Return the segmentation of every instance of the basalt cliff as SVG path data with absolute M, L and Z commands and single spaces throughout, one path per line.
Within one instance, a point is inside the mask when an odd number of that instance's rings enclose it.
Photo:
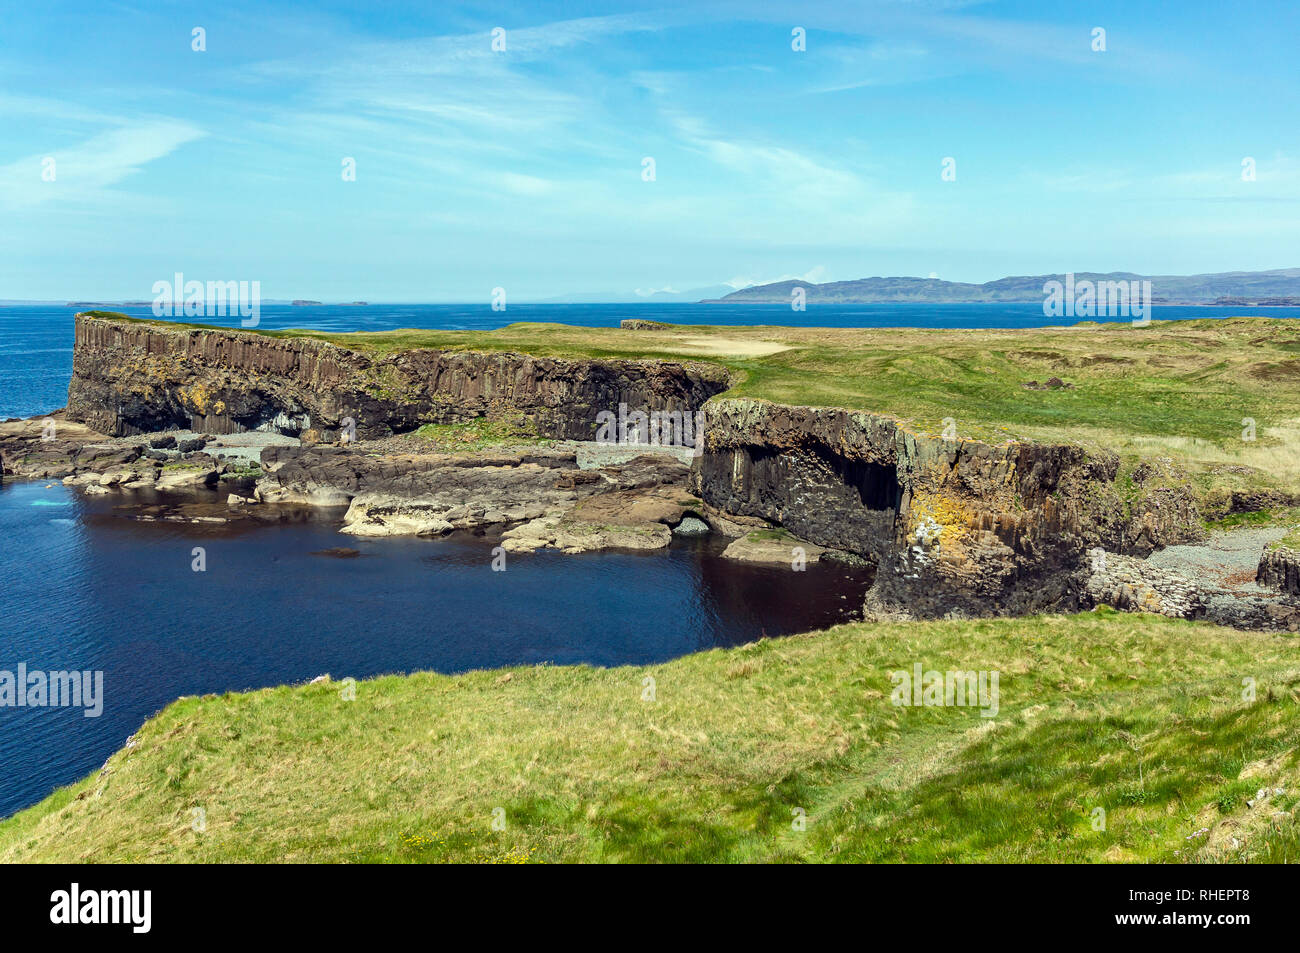
M 426 423 L 452 423 L 511 410 L 529 415 L 543 437 L 592 440 L 597 414 L 620 405 L 671 411 L 697 407 L 728 386 L 728 373 L 712 364 L 651 361 L 590 361 L 551 359 L 513 353 L 417 349 L 375 356 L 305 337 L 286 337 L 77 315 L 73 369 L 67 417 L 114 436 L 181 428 L 217 434 L 267 430 L 298 436 L 311 431 L 322 440 L 336 439 L 350 417 L 361 440 L 409 432 Z
M 315 339 L 79 316 L 67 419 L 118 440 L 175 428 L 217 435 L 256 432 L 301 439 L 264 450 L 245 502 L 348 506 L 343 530 L 354 534 L 429 533 L 497 526 L 510 549 L 662 546 L 687 522 L 736 538 L 735 553 L 797 565 L 807 556 L 871 562 L 877 570 L 865 609 L 876 616 L 992 615 L 1074 610 L 1101 603 L 1191 617 L 1217 615 L 1176 580 L 1149 586 L 1125 573 L 1154 551 L 1204 536 L 1195 498 L 1165 466 L 1145 463 L 1118 485 L 1119 458 L 1102 450 L 1028 442 L 987 443 L 916 432 L 891 416 L 724 396 L 731 378 L 720 366 L 702 362 L 555 359 L 512 353 L 413 349 L 380 356 Z M 540 437 L 591 442 L 599 414 L 622 404 L 639 411 L 703 412 L 703 446 L 672 458 L 650 454 L 583 468 L 568 450 L 505 451 L 466 460 L 393 454 L 385 443 L 426 423 L 445 423 L 509 413 L 526 415 Z M 95 482 L 28 433 L 28 444 L 0 441 L 9 471 Z M 142 446 L 125 474 L 101 479 L 127 488 L 152 485 L 142 465 L 175 466 Z M 1250 604 L 1251 619 L 1284 628 L 1300 624 L 1300 607 Z M 108 452 L 83 439 L 72 455 L 92 460 Z M 355 422 L 356 440 L 338 444 L 349 417 Z M 220 463 L 220 454 L 208 445 L 199 467 Z M 1234 622 L 1231 608 L 1216 621 Z
M 1118 457 L 1077 447 L 1015 442 L 996 445 L 911 432 L 889 417 L 824 408 L 799 407 L 747 400 L 721 399 L 707 405 L 706 450 L 692 476 L 700 497 L 717 512 L 764 518 L 816 544 L 868 555 L 878 564 L 873 598 L 881 608 L 904 607 L 913 615 L 1017 613 L 1078 608 L 1081 572 L 1089 549 L 1146 554 L 1158 546 L 1195 540 L 1201 533 L 1194 503 L 1187 494 L 1155 489 L 1126 506 L 1115 491 Z

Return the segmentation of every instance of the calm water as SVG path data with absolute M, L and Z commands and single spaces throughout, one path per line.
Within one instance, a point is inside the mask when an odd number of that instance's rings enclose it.
M 126 495 L 91 497 L 44 481 L 0 488 L 0 670 L 103 670 L 105 708 L 97 719 L 72 709 L 0 708 L 0 817 L 96 769 L 148 717 L 179 695 L 243 689 L 308 680 L 328 671 L 335 679 L 428 669 L 446 672 L 527 663 L 641 664 L 664 661 L 693 651 L 832 625 L 860 610 L 869 575 L 813 565 L 802 573 L 723 562 L 715 544 L 682 542 L 653 553 L 510 554 L 505 573 L 491 570 L 493 538 L 355 540 L 339 534 L 329 513 L 275 526 L 196 528 L 186 524 L 135 522 L 120 510 Z M 362 550 L 361 557 L 340 560 L 312 553 L 341 545 Z M 205 549 L 206 572 L 194 572 L 192 550 Z
M 827 626 L 859 609 L 869 577 L 823 566 L 800 573 L 723 562 L 712 543 L 679 543 L 655 553 L 537 554 L 512 556 L 506 573 L 491 572 L 490 538 L 353 540 L 337 533 L 336 518 L 324 513 L 276 526 L 210 528 L 136 521 L 116 510 L 124 496 L 89 497 L 42 482 L 0 487 L 0 670 L 102 670 L 106 681 L 103 716 L 86 719 L 78 709 L 0 708 L 0 817 L 97 768 L 145 719 L 178 696 L 305 681 L 327 671 L 337 678 L 428 669 L 446 672 L 533 662 L 610 664 L 649 664 L 705 648 Z M 513 305 L 503 314 L 481 306 L 265 307 L 260 326 L 328 329 L 489 328 L 527 319 L 613 327 L 624 316 L 706 324 L 798 324 L 830 326 L 1027 327 L 1045 324 L 1039 305 L 927 305 L 813 306 L 800 315 L 784 305 Z M 71 368 L 73 307 L 0 307 L 0 417 L 31 416 L 64 406 Z M 1229 316 L 1242 309 L 1156 308 L 1156 318 Z M 359 559 L 334 559 L 311 554 L 339 545 L 362 549 Z M 193 547 L 206 550 L 206 572 L 192 571 Z M 1265 309 L 1270 315 L 1300 317 L 1300 309 Z

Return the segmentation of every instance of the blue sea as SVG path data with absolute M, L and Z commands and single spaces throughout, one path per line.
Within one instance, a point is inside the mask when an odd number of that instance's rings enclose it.
M 0 707 L 0 818 L 95 770 L 144 720 L 179 696 L 306 681 L 327 671 L 336 679 L 417 670 L 453 671 L 538 662 L 644 666 L 702 649 L 820 628 L 854 617 L 870 582 L 869 571 L 814 565 L 801 574 L 721 560 L 716 540 L 677 541 L 666 550 L 639 553 L 519 554 L 502 574 L 491 570 L 492 538 L 354 539 L 337 534 L 339 514 L 323 510 L 274 526 L 202 525 L 134 520 L 143 497 L 85 496 L 54 481 L 0 485 L 0 671 L 100 671 L 104 679 L 104 713 L 91 719 L 74 709 Z M 264 306 L 261 328 L 307 327 L 335 331 L 416 328 L 490 328 L 522 320 L 609 327 L 628 317 L 696 324 L 792 324 L 848 327 L 1017 328 L 1045 324 L 1039 305 L 812 307 L 800 314 L 783 305 L 513 305 L 504 313 L 468 305 Z M 0 307 L 0 418 L 41 414 L 63 406 L 70 378 L 74 307 Z M 1156 308 L 1155 318 L 1228 316 L 1243 309 Z M 338 559 L 315 554 L 340 545 L 362 550 L 358 558 Z M 192 568 L 195 546 L 205 550 L 205 571 Z M 1300 309 L 1265 309 L 1270 315 L 1300 317 Z

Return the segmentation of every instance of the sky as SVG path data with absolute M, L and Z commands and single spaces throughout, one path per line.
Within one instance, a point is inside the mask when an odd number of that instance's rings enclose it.
M 483 3 L 232 3 L 0 2 L 0 299 L 150 300 L 157 280 L 259 281 L 263 298 L 382 301 L 488 301 L 497 287 L 519 302 L 583 292 L 627 296 L 799 278 L 810 282 L 903 274 L 980 282 L 1008 275 L 1117 270 L 1166 274 L 1300 267 L 1300 74 L 1294 66 L 1300 7 L 1292 2 L 891 2 Z

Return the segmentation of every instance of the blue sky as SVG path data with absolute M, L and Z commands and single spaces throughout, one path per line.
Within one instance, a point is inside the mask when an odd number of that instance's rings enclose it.
M 1300 267 L 1300 76 L 1293 61 L 1300 16 L 1295 3 L 814 2 L 566 3 L 23 3 L 5 1 L 0 18 L 0 298 L 149 300 L 153 283 L 181 270 L 190 280 L 260 280 L 263 297 L 387 301 L 486 301 L 498 285 L 516 302 L 578 292 L 628 293 L 800 278 L 815 281 L 902 274 L 978 282 L 1010 274 L 1098 270 L 1180 273 Z M 1106 52 L 1092 51 L 1094 27 L 1106 29 Z M 505 28 L 505 52 L 492 51 L 492 28 Z M 342 180 L 343 158 L 356 159 L 356 181 Z M 791 49 L 793 28 L 806 30 L 806 51 Z M 1256 181 L 1242 181 L 1243 158 L 1255 159 Z M 206 51 L 192 51 L 193 28 L 205 30 Z M 944 158 L 955 159 L 956 180 L 941 179 Z M 644 158 L 655 159 L 655 181 L 642 179 Z M 54 158 L 55 181 L 41 179 L 46 157 Z

